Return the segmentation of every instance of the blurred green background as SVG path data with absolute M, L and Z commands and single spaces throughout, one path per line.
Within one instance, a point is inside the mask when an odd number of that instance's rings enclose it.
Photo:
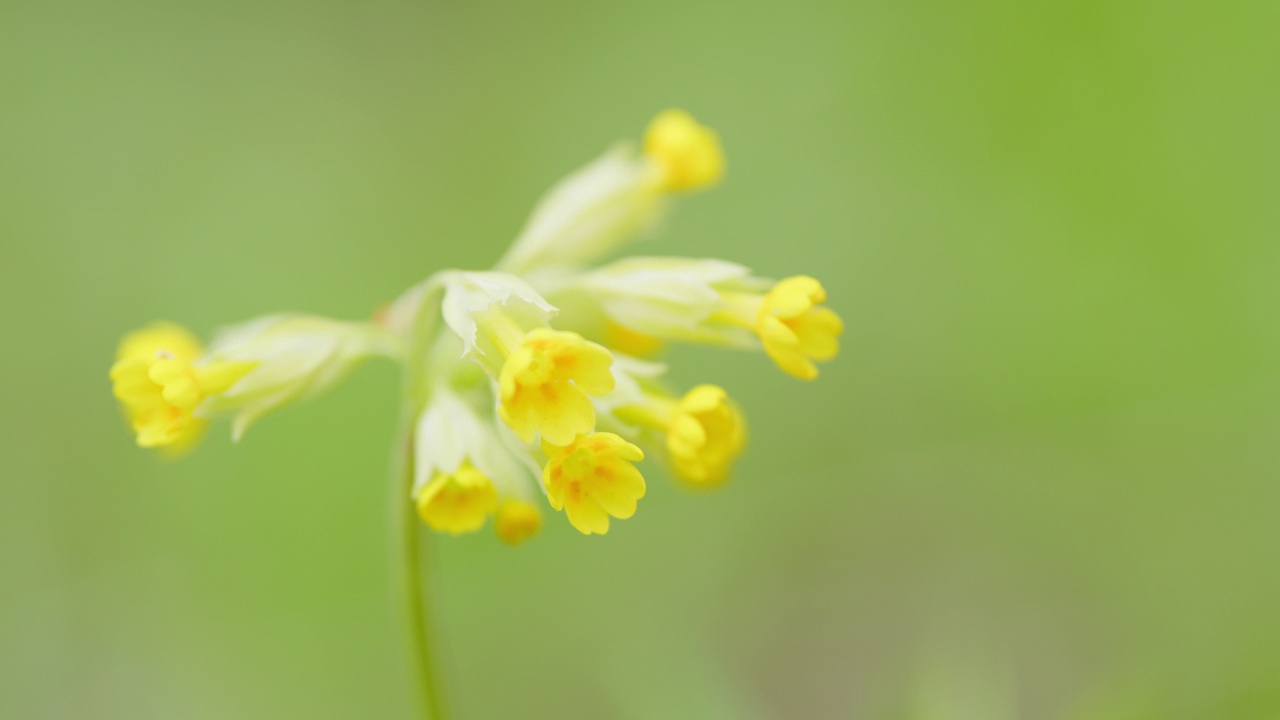
M 685 347 L 673 354 L 677 381 L 722 383 L 750 412 L 754 441 L 732 485 L 715 494 L 684 493 L 654 467 L 640 513 L 603 538 L 582 538 L 557 514 L 537 540 L 513 551 L 486 533 L 435 544 L 450 697 L 459 718 L 829 718 L 918 720 L 1280 718 L 1280 3 L 1059 1 L 768 3 L 54 2 L 0 3 L 0 315 L 7 340 L 0 368 L 0 718 L 405 718 L 413 716 L 390 580 L 386 474 L 396 415 L 397 369 L 373 362 L 331 396 L 274 414 L 232 448 L 225 424 L 192 457 L 165 463 L 134 447 L 113 403 L 106 374 L 119 335 L 156 317 L 181 321 L 207 337 L 218 325 L 285 309 L 359 319 L 435 269 L 492 264 L 544 189 L 667 106 L 684 106 L 722 132 L 731 168 L 722 188 L 681 202 L 665 233 L 641 252 L 731 258 L 774 276 L 805 272 L 822 277 L 848 326 L 843 354 L 814 385 L 790 380 L 761 357 Z

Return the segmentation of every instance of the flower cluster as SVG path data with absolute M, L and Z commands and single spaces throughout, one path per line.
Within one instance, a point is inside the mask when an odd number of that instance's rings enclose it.
M 784 372 L 806 381 L 818 377 L 817 363 L 835 358 L 842 326 L 819 281 L 804 275 L 771 282 L 732 262 L 710 259 L 632 257 L 601 264 L 626 242 L 656 227 L 676 196 L 714 186 L 725 172 L 719 136 L 684 112 L 670 109 L 650 122 L 641 148 L 622 143 L 559 183 L 541 200 L 523 230 L 493 271 L 441 271 L 409 290 L 370 322 L 345 322 L 299 315 L 263 317 L 226 330 L 205 350 L 191 333 L 173 324 L 155 324 L 125 336 L 110 374 L 116 396 L 140 446 L 180 451 L 193 445 L 211 417 L 231 415 L 235 440 L 265 412 L 330 388 L 367 357 L 387 357 L 405 366 L 405 404 L 413 429 L 413 498 L 423 521 L 435 530 L 456 535 L 481 529 L 491 516 L 499 538 L 514 545 L 540 530 L 542 499 L 584 534 L 605 534 L 612 520 L 632 517 L 647 488 L 637 463 L 652 455 L 688 486 L 711 487 L 723 482 L 747 443 L 745 416 L 723 388 L 708 383 L 675 393 L 662 382 L 667 367 L 651 359 L 672 341 L 761 350 Z

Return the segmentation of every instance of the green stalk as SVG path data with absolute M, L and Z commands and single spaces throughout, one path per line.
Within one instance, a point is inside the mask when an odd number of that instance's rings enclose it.
M 399 594 L 402 599 L 410 671 L 422 720 L 449 720 L 434 662 L 430 572 L 423 569 L 422 548 L 424 543 L 419 537 L 420 523 L 412 496 L 415 474 L 414 438 L 417 415 L 426 404 L 433 368 L 430 362 L 443 287 L 440 274 L 435 274 L 413 289 L 418 295 L 417 318 L 405 344 L 406 366 L 402 388 L 403 415 L 397 441 L 390 485 L 391 491 L 392 526 L 397 540 L 394 551 L 400 561 Z
M 414 477 L 413 424 L 407 421 L 400 435 L 399 446 L 391 484 L 392 492 L 393 525 L 396 529 L 400 565 L 399 582 L 408 642 L 410 669 L 416 690 L 421 719 L 426 720 L 447 720 L 435 667 L 432 644 L 430 572 L 424 572 L 422 566 L 422 544 L 418 536 L 419 521 L 412 498 Z

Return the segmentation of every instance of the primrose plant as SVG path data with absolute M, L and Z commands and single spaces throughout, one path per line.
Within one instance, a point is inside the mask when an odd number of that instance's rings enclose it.
M 479 272 L 445 270 L 411 288 L 369 322 L 348 322 L 307 315 L 270 315 L 222 330 L 206 348 L 190 331 L 171 323 L 156 323 L 125 335 L 110 373 L 115 395 L 139 446 L 178 454 L 196 445 L 210 420 L 229 415 L 235 441 L 260 417 L 285 404 L 325 392 L 370 356 L 390 359 L 404 366 L 402 465 L 394 487 L 401 501 L 410 621 L 417 634 L 420 677 L 430 675 L 413 516 L 437 532 L 460 534 L 480 530 L 492 516 L 496 535 L 513 546 L 538 533 L 548 505 L 584 535 L 608 533 L 612 519 L 632 518 L 647 486 L 636 464 L 651 454 L 688 486 L 721 485 L 746 444 L 745 420 L 739 407 L 719 385 L 701 384 L 679 394 L 663 382 L 666 366 L 653 360 L 670 341 L 763 351 L 782 371 L 806 381 L 818 377 L 816 363 L 836 357 L 842 324 L 819 281 L 802 274 L 773 282 L 727 260 L 635 256 L 600 264 L 630 240 L 654 231 L 676 196 L 715 186 L 724 173 L 724 160 L 718 135 L 681 110 L 667 110 L 650 121 L 641 148 L 622 142 L 550 189 L 495 269 Z M 429 677 L 422 680 L 427 715 L 443 715 Z

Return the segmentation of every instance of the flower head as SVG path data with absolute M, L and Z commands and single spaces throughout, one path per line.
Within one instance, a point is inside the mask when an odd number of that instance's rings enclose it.
M 619 390 L 609 397 L 612 403 L 605 406 L 612 420 L 622 427 L 622 431 L 659 450 L 659 457 L 667 463 L 675 476 L 690 486 L 707 487 L 718 485 L 726 479 L 733 464 L 745 448 L 747 437 L 746 422 L 741 410 L 722 387 L 708 384 L 698 385 L 680 397 L 670 394 L 658 381 L 665 367 L 629 359 L 620 365 Z
M 138 446 L 186 448 L 199 438 L 205 422 L 197 413 L 205 399 L 226 391 L 257 366 L 255 362 L 242 361 L 201 363 L 201 347 L 199 341 L 184 328 L 170 323 L 157 323 L 125 336 L 118 348 L 117 359 L 110 372 L 114 393 L 135 433 Z
M 497 492 L 491 480 L 469 463 L 465 463 L 452 473 L 438 473 L 420 492 L 416 501 L 420 517 L 433 529 L 455 535 L 478 530 L 497 507 Z
M 541 432 L 544 439 L 553 444 L 568 444 L 578 435 L 590 432 L 595 423 L 595 412 L 588 395 L 602 395 L 613 389 L 614 381 L 609 369 L 613 357 L 608 350 L 573 333 L 539 328 L 527 334 L 516 351 L 507 357 L 499 378 L 500 416 L 524 442 L 530 442 L 536 432 Z
M 609 369 L 613 357 L 607 349 L 572 332 L 551 329 L 547 322 L 558 311 L 522 280 L 502 273 L 461 273 L 449 281 L 442 308 L 447 323 L 463 343 L 466 355 L 481 365 L 497 382 L 500 418 L 525 442 L 531 442 L 538 433 L 551 443 L 564 444 L 594 428 L 595 414 L 589 396 L 607 394 L 614 385 Z
M 532 270 L 551 267 L 581 267 L 599 261 L 625 243 L 644 234 L 658 224 L 665 213 L 667 195 L 713 186 L 723 175 L 725 161 L 718 136 L 714 130 L 698 123 L 685 111 L 673 109 L 658 114 L 647 126 L 642 154 L 630 143 L 621 143 L 559 183 L 539 201 L 528 222 L 497 266 L 501 271 L 524 274 Z
M 755 328 L 769 357 L 783 370 L 800 379 L 811 380 L 819 376 L 814 361 L 825 361 L 834 358 L 838 351 L 838 338 L 843 329 L 842 320 L 834 311 L 824 305 L 826 293 L 819 281 L 807 276 L 794 276 L 781 281 L 765 295 L 758 311 Z
M 824 304 L 827 295 L 819 281 L 807 276 L 796 276 L 774 283 L 752 275 L 748 267 L 713 259 L 635 257 L 620 260 L 582 275 L 574 284 L 560 282 L 551 297 L 586 297 L 611 324 L 658 339 L 680 340 L 737 348 L 762 348 L 785 372 L 809 381 L 819 374 L 814 362 L 834 359 L 843 325 L 839 316 Z
M 656 229 L 679 195 L 711 187 L 723 178 L 725 161 L 718 134 L 680 109 L 659 113 L 648 125 L 641 143 L 620 142 L 557 184 L 539 201 L 522 230 L 493 271 L 440 270 L 407 290 L 366 323 L 294 314 L 265 316 L 225 329 L 207 348 L 177 325 L 158 324 L 125 336 L 110 374 L 115 394 L 141 446 L 175 449 L 192 445 L 210 418 L 231 416 L 233 440 L 267 412 L 328 390 L 370 357 L 386 357 L 401 365 L 409 486 L 401 499 L 432 530 L 455 535 L 477 531 L 493 516 L 495 533 L 513 546 L 541 531 L 541 497 L 583 534 L 605 534 L 612 520 L 632 517 L 647 487 L 637 464 L 650 452 L 684 483 L 704 487 L 722 484 L 746 445 L 746 421 L 737 404 L 718 385 L 700 384 L 682 395 L 670 392 L 663 381 L 668 366 L 638 358 L 658 353 L 672 340 L 763 351 L 787 373 L 810 380 L 818 374 L 815 363 L 835 357 L 842 325 L 817 280 L 801 275 L 775 283 L 727 260 L 660 257 L 609 258 L 627 243 Z
M 671 109 L 661 113 L 651 121 L 645 135 L 645 153 L 658 163 L 662 170 L 662 183 L 667 190 L 682 191 L 702 188 L 717 183 L 724 173 L 724 158 L 718 135 L 713 129 L 700 124 L 687 112 L 677 109 Z
M 713 485 L 723 481 L 733 463 L 744 448 L 746 441 L 746 423 L 741 411 L 721 387 L 705 384 L 694 387 L 677 402 L 666 426 L 666 440 L 673 467 L 680 478 L 693 485 Z
M 644 456 L 639 448 L 613 433 L 597 432 L 561 446 L 544 443 L 544 452 L 549 456 L 541 477 L 551 506 L 558 511 L 564 510 L 571 524 L 583 534 L 605 534 L 609 530 L 610 516 L 620 519 L 630 518 L 635 513 L 637 501 L 644 496 L 646 488 L 643 477 L 633 464 L 642 460 Z

